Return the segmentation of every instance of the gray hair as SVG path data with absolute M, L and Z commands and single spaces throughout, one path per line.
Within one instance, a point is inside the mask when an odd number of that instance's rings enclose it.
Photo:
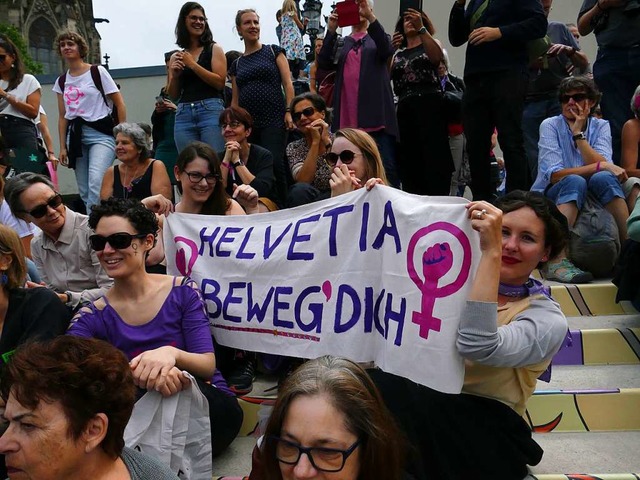
M 24 207 L 20 199 L 22 193 L 34 184 L 43 183 L 55 191 L 55 188 L 51 181 L 46 176 L 29 172 L 23 172 L 7 180 L 4 191 L 5 199 L 12 212 L 17 216 L 24 212 Z
M 142 162 L 150 157 L 150 149 L 148 144 L 147 135 L 143 129 L 137 123 L 122 123 L 113 128 L 114 137 L 120 134 L 122 134 L 130 138 L 134 144 L 140 151 L 139 161 Z

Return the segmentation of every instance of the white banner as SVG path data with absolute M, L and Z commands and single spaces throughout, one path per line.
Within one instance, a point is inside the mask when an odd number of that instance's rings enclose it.
M 193 277 L 200 286 L 208 309 L 212 332 L 219 343 L 240 349 L 312 359 L 327 354 L 343 356 L 359 362 L 373 362 L 382 369 L 444 392 L 460 393 L 465 368 L 455 346 L 459 320 L 479 255 L 478 238 L 466 217 L 465 200 L 453 197 L 422 197 L 377 185 L 371 192 L 359 191 L 302 207 L 249 216 L 210 216 L 172 213 L 163 224 L 168 273 Z

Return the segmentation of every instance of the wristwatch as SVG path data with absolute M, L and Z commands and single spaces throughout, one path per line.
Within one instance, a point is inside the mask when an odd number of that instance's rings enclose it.
M 236 161 L 238 162 L 232 163 L 232 164 L 234 168 L 240 167 L 245 165 L 243 161 L 241 160 Z
M 583 132 L 581 132 L 573 136 L 572 138 L 574 141 L 575 142 L 579 140 L 587 140 L 587 139 Z
M 418 31 L 419 36 L 420 35 L 423 35 L 427 33 L 427 28 L 423 25 Z

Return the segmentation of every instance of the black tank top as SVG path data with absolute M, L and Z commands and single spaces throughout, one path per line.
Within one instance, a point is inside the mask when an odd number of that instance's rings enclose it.
M 151 188 L 153 169 L 153 163 L 158 160 L 153 160 L 148 167 L 142 176 L 138 177 L 132 181 L 130 187 L 124 187 L 121 181 L 118 164 L 114 166 L 114 174 L 113 197 L 125 199 L 130 198 L 141 200 L 152 195 Z
M 223 98 L 223 91 L 215 88 L 205 82 L 191 69 L 185 68 L 182 74 L 181 84 L 182 88 L 182 93 L 180 103 L 185 103 L 198 101 L 211 98 Z M 198 58 L 197 63 L 208 71 L 212 72 L 211 62 L 213 45 L 216 43 L 214 42 L 205 46 Z

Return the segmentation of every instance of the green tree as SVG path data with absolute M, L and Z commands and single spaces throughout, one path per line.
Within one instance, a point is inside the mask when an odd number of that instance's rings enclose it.
M 16 46 L 20 54 L 22 60 L 25 66 L 26 72 L 35 75 L 43 73 L 43 66 L 39 63 L 33 60 L 29 53 L 27 45 L 24 39 L 18 30 L 18 29 L 11 25 L 0 23 L 0 34 L 2 34 L 9 38 Z

